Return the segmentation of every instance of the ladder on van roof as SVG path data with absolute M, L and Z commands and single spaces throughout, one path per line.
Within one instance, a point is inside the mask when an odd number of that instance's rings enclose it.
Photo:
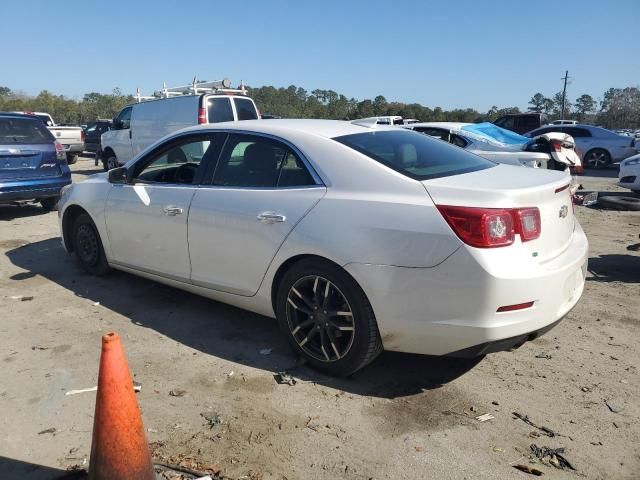
M 248 93 L 242 80 L 239 87 L 235 89 L 231 88 L 231 81 L 227 78 L 220 80 L 205 82 L 199 82 L 194 75 L 192 83 L 184 86 L 168 88 L 163 81 L 163 89 L 154 91 L 153 96 L 144 96 L 140 94 L 140 89 L 136 88 L 136 94 L 134 97 L 138 103 L 147 100 L 151 100 L 163 98 L 167 98 L 185 95 L 214 94 L 232 94 L 247 95 Z

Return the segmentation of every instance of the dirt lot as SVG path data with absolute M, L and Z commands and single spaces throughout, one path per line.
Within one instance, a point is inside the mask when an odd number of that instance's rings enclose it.
M 577 206 L 579 218 L 590 240 L 589 274 L 584 296 L 572 313 L 551 332 L 514 352 L 494 354 L 476 361 L 449 360 L 387 353 L 353 378 L 335 380 L 298 365 L 280 335 L 274 321 L 119 272 L 100 278 L 89 277 L 62 251 L 55 213 L 44 214 L 38 206 L 0 208 L 0 478 L 53 478 L 69 466 L 88 461 L 95 393 L 65 396 L 65 391 L 96 385 L 101 335 L 113 329 L 121 334 L 135 379 L 143 385 L 138 398 L 156 459 L 175 462 L 191 456 L 197 462 L 220 465 L 224 476 L 255 479 L 530 478 L 511 465 L 529 463 L 530 445 L 560 447 L 577 472 L 559 470 L 548 464 L 532 464 L 554 479 L 640 478 L 639 374 L 640 254 L 625 250 L 640 234 L 640 213 L 590 210 Z M 600 178 L 584 177 L 586 189 L 614 189 L 611 170 Z M 89 158 L 73 166 L 75 182 L 97 170 Z M 286 369 L 300 380 L 295 386 L 277 385 L 272 373 Z M 514 417 L 513 411 L 529 416 L 533 422 L 559 433 L 554 438 Z M 490 412 L 495 418 L 482 424 L 473 417 Z

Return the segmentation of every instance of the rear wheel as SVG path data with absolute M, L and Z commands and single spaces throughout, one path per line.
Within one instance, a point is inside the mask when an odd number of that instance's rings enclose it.
M 328 262 L 316 259 L 298 261 L 284 276 L 278 288 L 276 303 L 277 319 L 291 346 L 299 354 L 306 358 L 311 365 L 328 373 L 342 376 L 351 374 L 367 365 L 382 351 L 382 344 L 372 308 L 363 291 L 353 279 L 343 270 Z
M 103 155 L 103 166 L 105 171 L 112 170 L 110 169 L 118 168 L 119 166 L 116 156 L 112 153 L 110 152 L 105 154 L 106 156 L 106 160 Z
M 108 272 L 110 269 L 107 262 L 100 237 L 94 224 L 89 215 L 83 213 L 78 216 L 74 223 L 73 230 L 73 244 L 75 253 L 78 261 L 85 271 L 94 275 L 102 275 Z
M 59 197 L 49 197 L 40 200 L 40 203 L 44 210 L 48 212 L 56 209 L 59 199 Z
M 602 149 L 594 149 L 589 151 L 588 151 L 584 158 L 583 162 L 585 166 L 589 168 L 600 169 L 604 168 L 611 163 L 611 159 L 610 155 L 606 150 Z
M 78 155 L 76 154 L 68 154 L 66 155 L 67 159 L 67 163 L 70 165 L 75 164 L 78 160 Z

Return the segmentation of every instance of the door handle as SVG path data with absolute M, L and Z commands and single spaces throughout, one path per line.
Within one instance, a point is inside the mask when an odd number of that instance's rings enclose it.
M 132 139 L 132 132 L 133 131 L 129 130 L 129 139 Z
M 179 207 L 173 206 L 168 206 L 163 209 L 164 214 L 168 216 L 175 216 L 183 213 L 183 209 Z
M 267 211 L 269 212 L 264 212 L 258 215 L 257 218 L 260 222 L 264 224 L 281 223 L 286 221 L 286 216 L 278 213 Z

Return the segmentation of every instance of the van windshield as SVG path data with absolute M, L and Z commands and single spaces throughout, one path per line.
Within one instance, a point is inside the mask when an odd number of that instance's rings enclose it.
M 387 130 L 345 135 L 333 139 L 407 176 L 419 180 L 423 180 L 466 173 L 493 167 L 494 163 L 441 140 L 435 139 L 423 134 L 407 130 Z

